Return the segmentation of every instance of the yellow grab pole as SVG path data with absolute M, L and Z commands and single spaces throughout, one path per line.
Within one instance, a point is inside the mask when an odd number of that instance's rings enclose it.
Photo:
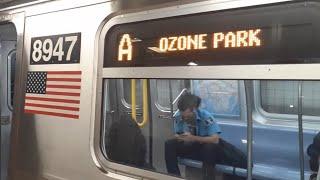
M 143 79 L 143 115 L 143 119 L 141 123 L 140 124 L 137 120 L 136 100 L 136 81 L 135 79 L 131 79 L 131 96 L 132 114 L 132 118 L 141 128 L 145 126 L 148 122 L 148 116 L 149 118 L 148 112 L 149 114 L 148 101 L 148 83 L 147 79 Z
M 140 123 L 137 124 L 141 127 L 142 127 L 148 123 L 148 116 L 149 118 L 148 112 L 149 114 L 148 105 L 148 83 L 147 79 L 143 79 L 143 121 Z

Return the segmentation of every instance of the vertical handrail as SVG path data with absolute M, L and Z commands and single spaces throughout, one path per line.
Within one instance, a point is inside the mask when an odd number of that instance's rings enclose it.
M 143 119 L 141 123 L 140 124 L 137 120 L 137 116 L 136 93 L 136 81 L 135 79 L 131 79 L 131 101 L 132 115 L 131 113 L 132 118 L 139 126 L 140 127 L 144 127 L 148 122 L 149 115 L 148 98 L 148 83 L 147 79 L 143 79 L 143 115 Z
M 172 83 L 170 79 L 169 81 L 169 90 L 170 94 L 169 94 L 170 108 L 170 117 L 173 117 L 174 116 L 174 112 L 172 111 L 174 111 L 173 106 L 174 104 L 172 90 L 172 84 L 170 83 Z
M 248 156 L 247 163 L 247 180 L 252 180 L 252 161 L 253 163 L 252 154 L 252 145 L 253 135 L 252 130 L 253 126 L 252 121 L 252 100 L 250 94 L 250 83 L 249 79 L 244 81 L 245 85 L 245 94 L 246 98 L 247 114 L 247 152 Z
M 131 79 L 131 101 L 132 119 L 136 121 L 137 110 L 136 109 L 136 81 L 135 79 Z
M 300 170 L 300 180 L 304 180 L 304 156 L 303 139 L 303 133 L 302 110 L 302 81 L 299 81 L 298 84 L 298 118 L 299 136 L 299 152 Z
M 143 120 L 140 125 L 139 123 L 137 124 L 141 127 L 143 127 L 148 121 L 149 113 L 148 98 L 148 83 L 147 79 L 143 79 Z

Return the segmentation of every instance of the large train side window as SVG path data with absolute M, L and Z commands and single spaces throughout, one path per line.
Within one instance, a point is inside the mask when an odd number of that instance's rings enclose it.
M 246 141 L 246 127 L 243 127 L 236 132 L 231 132 L 228 127 L 223 127 L 220 116 L 224 115 L 229 116 L 239 116 L 239 102 L 238 84 L 238 80 L 209 80 L 177 79 L 173 80 L 167 79 L 104 79 L 104 89 L 103 108 L 105 111 L 102 118 L 108 126 L 103 132 L 104 136 L 102 144 L 102 151 L 107 159 L 112 162 L 124 165 L 131 166 L 167 174 L 166 153 L 174 152 L 171 150 L 167 150 L 169 141 L 178 134 L 185 132 L 192 133 L 198 137 L 206 137 L 214 135 L 219 135 L 242 152 L 246 154 L 246 144 L 242 143 Z M 202 103 L 198 109 L 194 109 L 192 117 L 194 121 L 187 121 L 182 122 L 182 112 L 175 113 L 172 118 L 170 115 L 163 118 L 170 110 L 170 88 L 172 92 L 172 99 L 176 99 L 181 93 L 190 92 L 201 97 Z M 123 99 L 121 93 L 115 93 L 125 91 L 125 98 L 132 108 L 119 108 L 119 104 L 122 104 Z M 196 108 L 198 100 L 193 99 L 189 99 L 185 104 L 193 103 Z M 202 151 L 195 151 L 194 161 L 200 157 Z M 163 107 L 167 108 L 165 112 L 159 112 L 159 104 Z M 197 130 L 192 122 L 197 122 L 200 129 Z M 183 162 L 176 162 L 184 166 Z M 246 159 L 242 163 L 247 164 Z M 236 137 L 231 135 L 236 133 Z M 186 162 L 191 159 L 186 158 Z M 181 172 L 185 171 L 182 167 Z M 225 162 L 231 165 L 231 162 Z M 138 108 L 138 103 L 141 103 Z M 201 164 L 201 161 L 196 162 Z

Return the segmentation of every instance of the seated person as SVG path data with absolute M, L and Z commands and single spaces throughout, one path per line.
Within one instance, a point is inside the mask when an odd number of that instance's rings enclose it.
M 209 167 L 213 169 L 216 163 L 223 159 L 224 154 L 221 146 L 219 143 L 219 134 L 221 133 L 220 129 L 218 125 L 214 120 L 213 116 L 207 111 L 203 109 L 199 108 L 201 101 L 199 97 L 191 94 L 187 94 L 182 96 L 178 102 L 178 107 L 179 111 L 174 118 L 174 128 L 175 134 L 173 138 L 166 141 L 165 146 L 165 157 L 166 165 L 168 173 L 180 176 L 180 171 L 178 167 L 178 157 L 191 159 L 198 160 L 203 162 L 203 169 Z

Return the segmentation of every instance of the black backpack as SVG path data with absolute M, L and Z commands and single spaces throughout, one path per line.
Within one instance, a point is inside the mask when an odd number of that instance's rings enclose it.
M 106 137 L 106 151 L 108 158 L 114 161 L 126 164 L 128 164 L 140 167 L 144 166 L 145 162 L 146 147 L 146 143 L 145 138 L 136 122 L 127 116 L 123 116 L 117 121 L 113 122 L 108 133 Z
M 247 169 L 247 156 L 240 150 L 233 145 L 229 143 L 221 138 L 219 140 L 219 144 L 220 144 L 222 148 L 224 153 L 224 157 L 221 163 L 227 165 L 240 168 Z

